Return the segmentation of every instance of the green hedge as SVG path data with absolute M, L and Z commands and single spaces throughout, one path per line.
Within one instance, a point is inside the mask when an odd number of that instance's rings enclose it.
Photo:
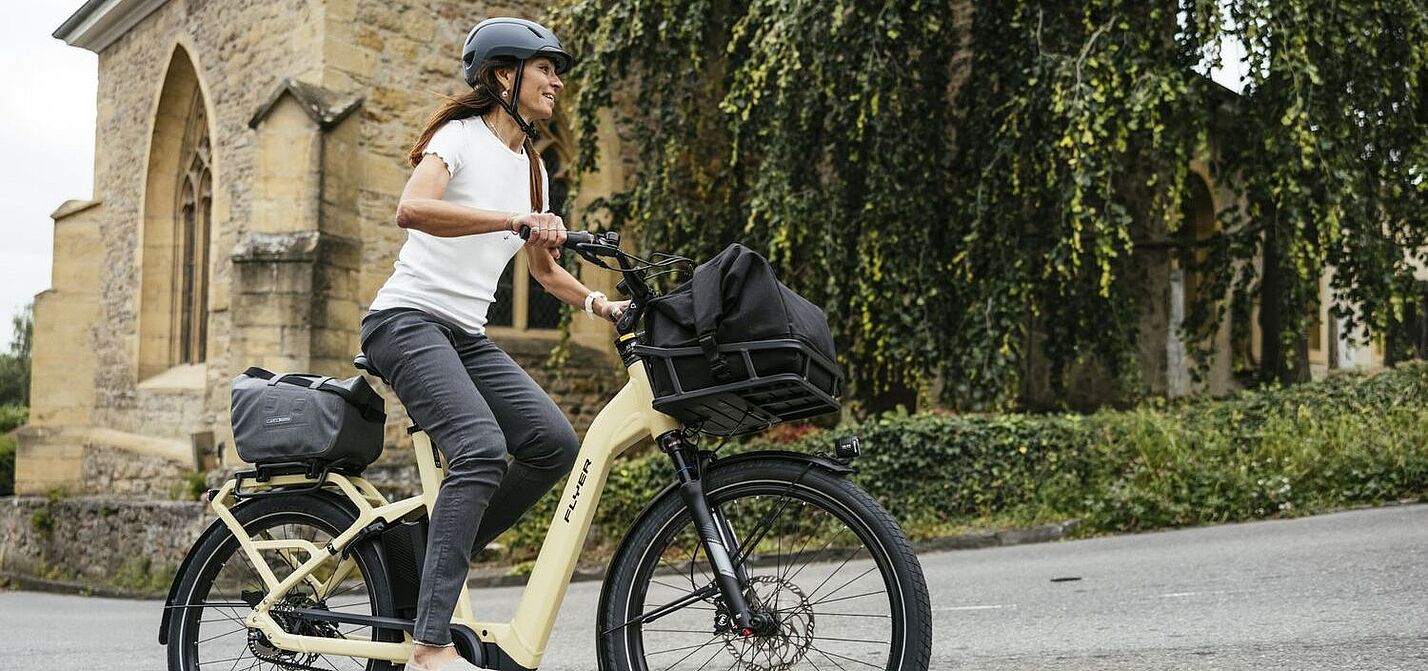
M 1174 403 L 1154 402 L 1129 411 L 1107 411 L 1088 416 L 897 414 L 831 431 L 781 432 L 796 437 L 784 443 L 761 438 L 736 449 L 772 447 L 810 452 L 828 451 L 834 435 L 857 433 L 865 446 L 855 480 L 881 501 L 915 538 L 924 538 L 976 527 L 1021 526 L 1079 518 L 1085 533 L 1120 532 L 1304 514 L 1428 495 L 1428 364 L 1413 363 L 1374 376 L 1342 375 L 1296 387 L 1243 392 L 1229 399 Z M 616 542 L 643 504 L 670 476 L 665 456 L 652 454 L 618 461 L 600 507 L 592 542 L 605 548 Z M 534 556 L 557 501 L 553 494 L 504 538 L 517 560 Z

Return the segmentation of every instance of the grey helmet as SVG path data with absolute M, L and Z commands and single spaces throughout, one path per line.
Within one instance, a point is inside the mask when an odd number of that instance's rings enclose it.
M 498 17 L 484 20 L 475 26 L 468 34 L 463 48 L 463 64 L 465 79 L 469 86 L 475 87 L 477 71 L 482 63 L 491 58 L 504 56 L 523 61 L 538 55 L 550 58 L 555 66 L 557 74 L 564 74 L 573 63 L 573 59 L 563 48 L 557 37 L 549 30 L 535 22 L 518 18 Z
M 574 59 L 563 48 L 557 37 L 545 27 L 532 21 L 516 18 L 498 17 L 484 20 L 476 25 L 467 36 L 463 50 L 463 66 L 465 81 L 474 88 L 477 84 L 476 77 L 480 66 L 489 59 L 497 57 L 510 57 L 516 60 L 516 71 L 510 99 L 501 101 L 501 106 L 512 116 L 519 126 L 533 142 L 538 138 L 537 130 L 519 115 L 518 106 L 520 87 L 526 60 L 538 56 L 550 58 L 558 74 L 563 74 L 571 67 Z

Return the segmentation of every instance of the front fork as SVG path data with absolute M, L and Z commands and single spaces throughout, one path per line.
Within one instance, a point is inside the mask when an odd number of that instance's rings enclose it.
M 657 441 L 661 450 L 671 458 L 677 476 L 679 493 L 687 509 L 714 570 L 716 584 L 735 626 L 745 637 L 762 632 L 771 624 L 767 616 L 752 610 L 743 590 L 750 582 L 742 559 L 736 565 L 734 555 L 739 549 L 739 542 L 723 513 L 711 507 L 706 499 L 701 478 L 702 461 L 696 447 L 678 431 L 671 431 L 660 436 Z

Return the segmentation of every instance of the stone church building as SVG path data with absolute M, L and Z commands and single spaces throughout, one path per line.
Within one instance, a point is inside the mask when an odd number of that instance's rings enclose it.
M 105 493 L 169 496 L 193 471 L 235 462 L 228 412 L 230 378 L 248 366 L 350 377 L 360 317 L 389 273 L 405 234 L 393 221 L 397 199 L 411 169 L 404 158 L 423 121 L 446 95 L 462 92 L 459 49 L 470 26 L 491 15 L 526 15 L 544 8 L 518 3 L 418 0 L 402 3 L 367 0 L 87 0 L 53 35 L 99 55 L 94 200 L 66 202 L 55 211 L 53 286 L 36 297 L 31 420 L 19 437 L 16 493 Z M 530 279 L 521 253 L 502 281 L 506 310 L 492 309 L 490 334 L 550 390 L 581 430 L 621 380 L 608 323 L 572 319 L 569 362 L 557 369 L 543 363 L 559 341 L 562 306 Z M 564 201 L 572 147 L 568 131 L 557 118 L 538 147 L 552 176 L 552 203 Z M 621 183 L 622 164 L 614 160 L 586 179 L 582 203 Z M 581 270 L 585 283 L 615 295 L 607 272 Z M 398 417 L 388 426 L 391 443 L 403 440 Z M 620 156 L 619 147 L 605 146 L 604 156 Z

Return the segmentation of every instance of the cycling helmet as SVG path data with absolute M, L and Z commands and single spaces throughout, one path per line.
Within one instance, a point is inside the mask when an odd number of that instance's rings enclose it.
M 466 83 L 474 88 L 477 84 L 476 77 L 480 66 L 488 60 L 497 57 L 510 57 L 517 61 L 514 81 L 509 99 L 500 101 L 503 108 L 513 117 L 517 124 L 533 142 L 539 137 L 535 127 L 520 116 L 517 106 L 525 61 L 532 57 L 543 56 L 551 59 L 558 75 L 566 72 L 574 60 L 564 49 L 556 36 L 543 26 L 532 21 L 517 18 L 499 17 L 484 20 L 475 26 L 467 36 L 463 50 L 463 69 Z
M 463 61 L 465 79 L 469 86 L 475 87 L 477 70 L 482 63 L 493 57 L 508 56 L 521 62 L 537 55 L 549 57 L 554 63 L 557 74 L 564 74 L 573 63 L 573 59 L 563 48 L 557 37 L 543 26 L 532 21 L 515 18 L 498 17 L 484 20 L 475 26 L 467 36 L 463 51 Z

